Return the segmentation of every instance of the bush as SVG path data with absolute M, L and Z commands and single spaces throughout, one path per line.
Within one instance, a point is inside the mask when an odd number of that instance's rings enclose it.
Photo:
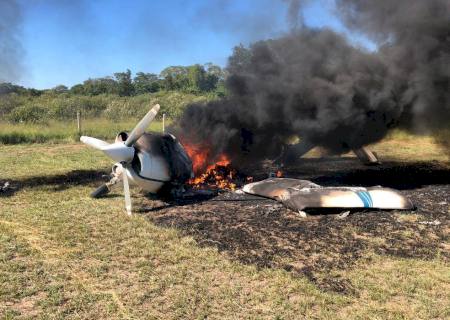
M 145 114 L 145 110 L 149 111 L 147 107 L 153 103 L 153 99 L 148 95 L 146 94 L 135 97 L 117 97 L 110 99 L 105 110 L 104 109 L 103 115 L 110 119 L 118 120 L 125 119 L 132 119 L 139 118 L 139 116 Z
M 128 119 L 132 118 L 139 119 L 143 117 L 153 105 L 159 103 L 161 107 L 158 118 L 161 118 L 164 112 L 168 118 L 175 119 L 181 115 L 184 109 L 189 103 L 207 101 L 215 98 L 215 95 L 197 95 L 173 91 L 162 91 L 152 94 L 145 94 L 132 97 L 117 97 L 110 100 L 106 109 L 103 114 L 108 118 L 117 120 L 122 119 Z
M 4 95 L 0 96 L 0 119 L 4 119 L 14 109 L 24 104 L 25 100 L 25 99 L 21 97 L 14 93 L 12 94 Z
M 48 121 L 48 108 L 43 107 L 43 106 L 32 103 L 27 104 L 23 105 L 13 109 L 11 113 L 9 114 L 8 119 L 13 122 L 21 122 L 42 123 Z
M 77 111 L 81 111 L 83 119 L 90 118 L 104 117 L 115 120 L 134 119 L 140 119 L 146 114 L 151 106 L 158 103 L 161 105 L 161 110 L 158 116 L 159 120 L 164 112 L 168 118 L 174 119 L 179 117 L 188 104 L 196 102 L 206 102 L 217 98 L 217 95 L 213 93 L 203 95 L 173 91 L 160 91 L 155 93 L 151 93 L 128 97 L 121 97 L 117 95 L 107 94 L 92 96 L 76 95 L 69 93 L 61 93 L 57 94 L 52 91 L 48 91 L 38 96 L 19 96 L 14 93 L 1 96 L 0 101 L 0 120 L 6 119 L 12 122 L 24 122 L 39 123 L 51 120 L 75 120 Z
M 50 111 L 49 117 L 53 119 L 60 120 L 74 119 L 78 110 L 83 114 L 83 117 L 95 117 L 100 116 L 107 106 L 109 98 L 104 95 L 88 97 L 90 96 L 68 95 L 60 95 L 48 99 L 48 104 Z

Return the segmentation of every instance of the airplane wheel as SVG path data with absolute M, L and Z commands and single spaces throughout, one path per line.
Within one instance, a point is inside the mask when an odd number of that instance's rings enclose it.
M 90 196 L 93 198 L 99 198 L 105 195 L 109 192 L 109 189 L 106 184 L 104 184 L 102 185 L 91 193 Z

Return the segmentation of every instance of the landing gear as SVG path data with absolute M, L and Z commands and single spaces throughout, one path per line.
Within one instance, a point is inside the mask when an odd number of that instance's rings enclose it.
M 121 181 L 121 176 L 123 173 L 122 167 L 114 165 L 112 169 L 112 173 L 109 175 L 110 179 L 109 181 L 103 184 L 91 193 L 90 196 L 93 198 L 100 198 L 104 196 L 109 193 L 114 185 Z

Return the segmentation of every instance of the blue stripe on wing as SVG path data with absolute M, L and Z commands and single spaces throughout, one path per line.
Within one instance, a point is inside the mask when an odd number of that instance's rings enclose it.
M 364 205 L 365 208 L 372 208 L 373 206 L 373 202 L 371 197 L 369 193 L 370 192 L 364 191 L 357 191 L 356 193 L 362 201 Z

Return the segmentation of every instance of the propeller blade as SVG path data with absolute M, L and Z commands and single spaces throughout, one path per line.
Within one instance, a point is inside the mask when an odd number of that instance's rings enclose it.
M 126 169 L 126 167 L 122 166 L 124 170 L 123 171 L 122 175 L 123 179 L 124 192 L 125 200 L 125 207 L 128 215 L 131 215 L 132 213 L 131 201 L 129 184 Z
M 134 156 L 135 148 L 126 146 L 123 142 L 118 142 L 111 144 L 108 143 L 99 139 L 94 138 L 85 136 L 81 136 L 80 140 L 87 145 L 102 151 L 109 157 L 116 162 L 131 162 Z
M 154 119 L 160 108 L 160 104 L 156 104 L 141 120 L 136 126 L 130 134 L 125 142 L 126 147 L 130 147 L 144 134 L 145 130 L 149 125 L 153 119 Z
M 87 145 L 97 149 L 102 150 L 102 148 L 107 146 L 110 144 L 100 139 L 99 139 L 86 136 L 81 136 L 80 139 L 80 141 Z
M 112 144 L 103 147 L 99 150 L 102 150 L 105 154 L 116 162 L 131 162 L 134 156 L 135 151 L 134 147 L 130 147 L 126 146 L 123 142 L 120 142 Z

